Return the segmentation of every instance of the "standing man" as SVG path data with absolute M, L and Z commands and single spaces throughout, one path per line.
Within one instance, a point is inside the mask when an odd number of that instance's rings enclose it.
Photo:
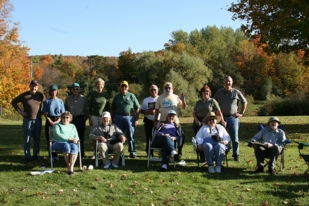
M 128 93 L 129 86 L 127 81 L 122 81 L 120 84 L 120 93 L 119 93 L 114 97 L 111 108 L 112 112 L 112 119 L 115 124 L 119 127 L 121 131 L 126 132 L 126 137 L 127 135 L 129 147 L 128 150 L 130 154 L 130 158 L 135 158 L 136 156 L 134 137 L 135 126 L 139 125 L 138 124 L 139 114 L 139 110 L 140 106 L 138 101 L 134 94 L 129 92 Z
M 23 142 L 24 149 L 25 161 L 30 161 L 31 156 L 30 151 L 30 142 L 32 136 L 34 141 L 33 146 L 33 159 L 39 161 L 40 161 L 39 155 L 40 143 L 40 137 L 42 124 L 41 113 L 41 104 L 45 101 L 45 97 L 42 93 L 37 91 L 39 83 L 35 80 L 30 81 L 30 90 L 23 93 L 18 96 L 12 100 L 11 104 L 15 109 L 23 118 L 23 130 L 24 144 Z M 18 106 L 18 103 L 22 103 L 23 109 Z
M 158 97 L 155 107 L 155 118 L 154 125 L 156 126 L 158 122 L 158 118 L 158 117 L 160 113 L 160 117 L 159 119 L 161 122 L 165 122 L 167 117 L 168 112 L 169 110 L 173 110 L 177 112 L 178 114 L 177 107 L 180 106 L 185 110 L 186 108 L 186 104 L 185 97 L 183 93 L 181 95 L 179 99 L 178 95 L 173 94 L 173 88 L 172 83 L 168 82 L 167 81 L 164 85 L 164 93 Z
M 77 83 L 73 83 L 71 86 L 72 95 L 68 96 L 65 101 L 65 109 L 70 112 L 73 116 L 72 124 L 74 124 L 77 130 L 80 141 L 81 147 L 81 153 L 83 159 L 85 157 L 84 146 L 84 136 L 86 127 L 85 123 L 88 118 L 88 109 L 87 98 L 84 96 L 80 94 L 80 85 Z
M 232 88 L 233 82 L 233 80 L 231 76 L 227 76 L 224 79 L 223 83 L 225 87 L 219 90 L 218 90 L 214 97 L 217 101 L 218 102 L 225 121 L 226 122 L 226 126 L 230 135 L 232 141 L 234 162 L 235 161 L 239 161 L 239 140 L 238 136 L 239 124 L 239 117 L 243 116 L 246 110 L 247 105 L 247 101 L 243 95 L 240 91 L 234 88 Z M 239 101 L 242 105 L 242 106 L 239 112 L 238 107 Z
M 152 139 L 152 129 L 154 124 L 155 116 L 155 106 L 158 96 L 158 87 L 155 85 L 151 85 L 149 89 L 150 95 L 150 96 L 144 99 L 142 103 L 141 112 L 143 115 L 144 113 L 144 128 L 146 136 L 146 152 L 148 156 L 149 139 Z M 152 150 L 151 152 L 151 156 L 153 156 L 152 154 Z

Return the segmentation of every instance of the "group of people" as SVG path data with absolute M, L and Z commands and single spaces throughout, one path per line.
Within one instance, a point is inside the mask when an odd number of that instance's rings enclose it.
M 141 108 L 135 95 L 129 91 L 129 83 L 123 80 L 120 84 L 120 91 L 114 98 L 110 106 L 108 93 L 103 91 L 105 82 L 100 78 L 95 81 L 96 90 L 91 93 L 89 103 L 86 97 L 80 94 L 80 86 L 77 82 L 71 85 L 72 95 L 68 96 L 64 102 L 57 97 L 59 91 L 57 85 L 50 86 L 49 90 L 50 98 L 46 99 L 43 93 L 37 91 L 39 83 L 35 80 L 30 81 L 30 90 L 23 93 L 12 100 L 12 105 L 23 118 L 24 144 L 25 161 L 30 161 L 30 140 L 32 136 L 34 141 L 32 158 L 39 161 L 41 123 L 41 113 L 46 117 L 45 129 L 47 144 L 49 146 L 50 134 L 52 134 L 53 148 L 63 153 L 67 164 L 69 176 L 75 173 L 73 169 L 79 149 L 81 150 L 81 156 L 85 157 L 84 140 L 87 119 L 89 118 L 90 132 L 89 137 L 93 142 L 93 149 L 95 150 L 95 140 L 98 140 L 99 154 L 102 158 L 104 168 L 108 169 L 111 165 L 117 169 L 124 141 L 128 140 L 128 151 L 131 158 L 135 158 L 136 154 L 134 136 L 135 128 L 138 124 L 139 113 L 144 114 L 144 126 L 146 137 L 146 150 L 148 154 L 149 140 L 152 140 L 151 144 L 156 147 L 160 147 L 162 152 L 162 160 L 161 171 L 166 171 L 170 155 L 177 161 L 182 157 L 183 135 L 177 115 L 179 107 L 186 109 L 186 102 L 184 93 L 179 96 L 173 93 L 173 86 L 171 82 L 166 82 L 163 87 L 163 94 L 158 95 L 159 89 L 157 85 L 151 85 L 149 89 L 150 96 L 143 100 Z M 221 172 L 221 165 L 226 149 L 231 143 L 233 150 L 233 157 L 235 161 L 239 161 L 239 140 L 238 136 L 239 118 L 246 112 L 247 101 L 241 92 L 233 87 L 233 80 L 231 76 L 226 76 L 223 81 L 224 88 L 217 91 L 213 98 L 211 98 L 211 91 L 207 84 L 203 86 L 199 92 L 201 99 L 196 102 L 193 113 L 193 129 L 201 156 L 208 164 L 208 173 Z M 285 138 L 283 131 L 278 129 L 274 123 L 281 123 L 277 119 L 269 122 L 269 131 L 259 132 L 253 139 L 254 143 L 261 139 L 265 141 L 266 146 L 264 150 L 272 149 L 272 154 L 277 155 L 282 146 L 274 142 L 269 133 L 275 131 L 276 136 L 280 136 L 280 141 Z M 257 172 L 262 171 L 263 159 L 260 150 L 255 146 L 256 156 L 258 161 Z M 277 157 L 274 157 L 269 170 L 271 174 Z M 108 157 L 110 152 L 114 153 L 114 158 L 111 163 Z M 154 140 L 152 135 L 153 128 L 157 129 Z M 57 154 L 50 154 L 54 160 L 58 159 Z M 81 148 L 77 148 L 76 141 L 80 141 Z M 22 109 L 17 103 L 22 103 Z M 43 102 L 43 111 L 40 110 Z M 216 166 L 212 165 L 215 159 Z M 269 140 L 263 136 L 268 135 Z M 272 148 L 277 146 L 277 150 Z M 238 107 L 241 102 L 240 110 Z

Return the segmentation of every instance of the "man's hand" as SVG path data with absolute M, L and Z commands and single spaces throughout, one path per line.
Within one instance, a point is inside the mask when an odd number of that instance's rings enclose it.
M 27 116 L 27 113 L 23 111 L 20 110 L 20 111 L 17 112 L 22 116 L 25 117 Z
M 226 123 L 223 119 L 221 122 L 221 123 L 225 128 L 227 125 L 227 121 Z
M 135 121 L 134 126 L 137 126 L 139 122 L 137 121 L 139 120 Z
M 121 135 L 119 138 L 123 144 L 126 140 L 126 139 L 124 135 Z
M 267 148 L 269 148 L 273 146 L 273 144 L 269 143 L 264 143 L 264 146 Z
M 108 141 L 102 136 L 101 137 L 100 135 L 99 140 L 104 143 Z

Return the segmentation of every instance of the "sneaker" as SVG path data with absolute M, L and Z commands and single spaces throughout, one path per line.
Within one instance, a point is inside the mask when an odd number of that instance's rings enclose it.
M 136 155 L 134 154 L 130 154 L 130 158 L 136 159 L 134 158 L 136 158 Z
M 160 172 L 166 172 L 168 170 L 166 168 L 162 168 L 161 167 Z
M 208 166 L 208 172 L 211 173 L 215 173 L 214 166 Z
M 268 171 L 269 174 L 276 175 L 277 174 L 275 170 L 271 168 L 269 168 Z
M 91 159 L 95 159 L 95 155 L 93 155 Z
M 112 162 L 112 166 L 115 168 L 119 168 L 119 166 L 113 163 Z
M 42 160 L 38 157 L 33 157 L 33 160 L 37 161 L 41 161 Z
M 27 157 L 24 158 L 25 162 L 29 162 L 31 159 Z
M 217 173 L 221 173 L 221 166 L 216 166 L 215 169 L 216 174 Z
M 69 170 L 68 175 L 70 175 L 70 176 L 75 174 L 75 172 L 74 171 L 70 171 Z
M 111 165 L 111 163 L 108 164 L 103 167 L 104 169 L 108 169 Z

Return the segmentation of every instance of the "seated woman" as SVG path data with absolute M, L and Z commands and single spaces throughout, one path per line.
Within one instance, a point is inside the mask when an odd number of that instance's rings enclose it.
M 53 136 L 52 141 L 52 150 L 56 150 L 63 153 L 64 158 L 68 168 L 68 172 L 69 176 L 74 174 L 74 169 L 73 171 L 74 166 L 77 156 L 79 148 L 78 149 L 77 143 L 79 140 L 78 134 L 75 125 L 74 125 L 70 123 L 72 120 L 72 116 L 70 112 L 66 111 L 61 114 L 60 119 L 61 117 L 61 121 L 53 126 L 52 131 Z
M 167 118 L 167 122 L 163 123 L 158 127 L 155 139 L 151 142 L 153 147 L 161 148 L 162 156 L 162 165 L 160 171 L 167 171 L 167 166 L 169 162 L 169 158 L 170 156 L 174 157 L 174 161 L 179 161 L 179 156 L 176 151 L 175 148 L 175 141 L 180 141 L 182 133 L 181 127 L 179 125 L 175 110 L 169 110 L 168 113 Z
M 216 123 L 221 121 L 221 117 L 216 116 L 214 112 L 209 112 L 206 117 L 202 120 L 205 125 L 201 127 L 196 136 L 199 151 L 204 151 L 206 162 L 207 160 L 209 174 L 214 172 L 221 173 L 221 164 L 225 154 L 225 151 L 230 140 L 230 137 L 225 128 L 221 125 Z M 214 158 L 216 163 L 216 167 L 214 168 L 213 164 Z

